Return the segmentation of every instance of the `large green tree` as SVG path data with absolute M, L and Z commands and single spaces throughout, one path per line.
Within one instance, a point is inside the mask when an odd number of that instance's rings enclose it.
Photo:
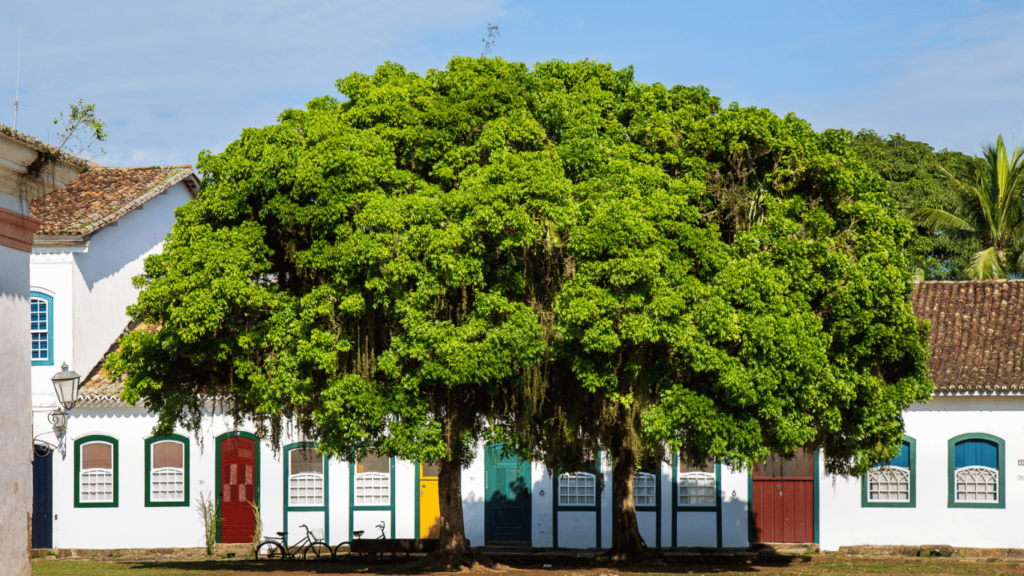
M 291 422 L 326 453 L 352 460 L 370 451 L 440 464 L 441 546 L 434 559 L 447 563 L 471 562 L 462 524 L 460 474 L 489 421 L 501 429 L 519 452 L 544 458 L 556 471 L 578 467 L 588 449 L 607 449 L 616 467 L 617 553 L 643 552 L 632 503 L 632 471 L 643 454 L 658 456 L 665 444 L 694 461 L 715 457 L 739 465 L 811 444 L 824 447 L 829 471 L 855 471 L 892 454 L 901 431 L 900 409 L 926 397 L 924 330 L 910 314 L 904 247 L 912 232 L 879 178 L 848 152 L 849 138 L 841 132 L 816 133 L 795 117 L 733 106 L 723 110 L 706 89 L 635 83 L 631 71 L 589 62 L 548 62 L 532 68 L 496 59 L 458 59 L 421 77 L 392 64 L 338 81 L 344 101 L 326 97 L 282 114 L 277 125 L 247 130 L 221 154 L 201 156 L 202 187 L 197 201 L 182 208 L 162 254 L 148 258 L 132 317 L 155 327 L 130 334 L 107 366 L 126 380 L 123 398 L 159 412 L 162 432 L 178 424 L 198 431 L 206 398 L 217 396 L 274 442 Z

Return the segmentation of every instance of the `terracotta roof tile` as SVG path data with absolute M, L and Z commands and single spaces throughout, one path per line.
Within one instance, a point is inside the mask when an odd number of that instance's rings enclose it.
M 0 123 L 0 134 L 20 142 L 38 152 L 49 156 L 58 158 L 63 162 L 78 169 L 80 171 L 88 169 L 94 162 L 75 156 L 65 151 L 43 142 L 25 133 L 19 132 L 8 126 Z
M 911 297 L 912 305 L 917 318 L 931 321 L 929 370 L 937 392 L 1024 392 L 1024 281 L 984 281 L 980 282 L 923 282 L 916 285 Z
M 189 165 L 136 168 L 95 168 L 83 174 L 71 182 L 64 188 L 30 202 L 30 216 L 43 222 L 36 235 L 89 234 L 109 225 L 175 184 L 183 181 L 193 194 L 197 192 L 198 180 Z

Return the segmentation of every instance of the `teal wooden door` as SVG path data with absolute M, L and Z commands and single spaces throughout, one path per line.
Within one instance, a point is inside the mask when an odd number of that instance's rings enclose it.
M 522 461 L 515 457 L 502 458 L 500 445 L 487 445 L 485 453 L 485 540 L 489 542 L 531 542 L 531 472 L 529 462 Z

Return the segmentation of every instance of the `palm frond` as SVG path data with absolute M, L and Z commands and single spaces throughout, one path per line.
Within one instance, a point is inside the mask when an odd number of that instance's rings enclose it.
M 976 232 L 976 228 L 958 216 L 942 210 L 925 207 L 919 207 L 909 211 L 911 218 L 917 223 L 932 230 L 952 230 L 972 232 Z
M 997 250 L 992 246 L 982 251 L 978 252 L 972 256 L 971 262 L 965 271 L 970 278 L 974 280 L 987 280 L 1004 278 L 1007 277 L 999 262 Z

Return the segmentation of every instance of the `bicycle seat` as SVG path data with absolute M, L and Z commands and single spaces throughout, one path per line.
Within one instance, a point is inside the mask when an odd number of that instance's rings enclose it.
M 353 531 L 353 536 L 357 538 L 361 538 L 361 537 L 364 533 L 363 529 L 358 531 Z
M 276 532 L 277 535 L 281 537 L 283 537 L 287 535 L 289 533 L 287 532 Z

